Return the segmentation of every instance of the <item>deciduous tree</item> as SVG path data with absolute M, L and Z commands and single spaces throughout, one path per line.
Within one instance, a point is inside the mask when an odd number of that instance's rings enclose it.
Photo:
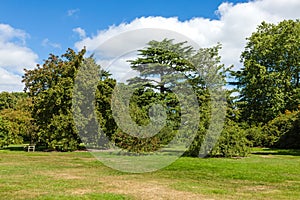
M 263 22 L 251 36 L 247 38 L 248 42 L 241 56 L 241 60 L 245 66 L 242 69 L 234 74 L 237 80 L 237 85 L 240 90 L 240 95 L 239 106 L 241 110 L 241 119 L 255 124 L 260 123 L 265 123 L 287 110 L 293 110 L 297 109 L 299 103 L 300 59 L 300 20 L 285 20 L 276 25 L 274 24 Z

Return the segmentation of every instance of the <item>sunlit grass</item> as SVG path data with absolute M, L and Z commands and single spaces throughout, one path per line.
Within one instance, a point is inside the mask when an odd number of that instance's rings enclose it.
M 32 152 L 0 150 L 0 197 L 4 199 L 157 199 L 161 197 L 165 199 L 206 199 L 210 198 L 217 199 L 300 199 L 300 151 L 294 150 L 253 149 L 255 154 L 245 158 L 228 159 L 220 158 L 208 158 L 204 159 L 183 157 L 179 159 L 174 163 L 160 170 L 150 173 L 134 174 L 117 171 L 105 166 L 88 152 Z

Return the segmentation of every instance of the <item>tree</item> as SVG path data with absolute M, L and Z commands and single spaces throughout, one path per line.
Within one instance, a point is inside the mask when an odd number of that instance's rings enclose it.
M 2 126 L 2 144 L 8 145 L 11 144 L 19 144 L 25 142 L 31 142 L 35 135 L 35 126 L 33 120 L 31 116 L 31 110 L 32 106 L 31 104 L 31 100 L 25 93 L 21 92 L 15 92 L 11 93 L 5 92 L 0 93 L 0 99 L 1 105 L 0 114 Z
M 194 67 L 197 68 L 197 72 L 191 80 L 198 98 L 200 119 L 198 132 L 189 149 L 185 154 L 193 157 L 214 155 L 213 149 L 218 139 L 223 128 L 223 125 L 225 121 L 226 109 L 226 99 L 230 95 L 231 91 L 223 89 L 226 83 L 226 74 L 230 69 L 232 67 L 226 68 L 221 62 L 221 58 L 219 55 L 219 50 L 221 49 L 221 45 L 219 44 L 210 48 L 200 48 L 191 58 Z
M 225 84 L 225 78 L 227 70 L 220 62 L 220 57 L 218 53 L 221 47 L 220 45 L 210 48 L 203 48 L 196 50 L 189 46 L 184 42 L 176 43 L 172 40 L 165 39 L 161 41 L 150 41 L 145 49 L 139 50 L 139 56 L 134 60 L 130 60 L 132 68 L 140 74 L 133 78 L 129 79 L 128 86 L 121 85 L 119 89 L 131 87 L 135 89 L 129 101 L 125 102 L 126 96 L 131 94 L 129 90 L 120 96 L 120 101 L 115 102 L 117 107 L 124 113 L 130 113 L 130 116 L 123 116 L 119 117 L 120 122 L 124 121 L 126 125 L 117 131 L 115 139 L 123 148 L 135 151 L 155 151 L 165 146 L 175 139 L 178 146 L 192 143 L 186 155 L 194 156 L 198 156 L 202 146 L 203 154 L 208 154 L 218 137 L 217 132 L 223 127 L 214 127 L 216 131 L 210 136 L 206 138 L 211 121 L 211 114 L 216 112 L 216 105 L 212 105 L 212 98 L 221 98 L 221 95 L 211 95 L 212 90 L 216 93 L 220 92 Z M 166 115 L 164 118 L 163 113 L 158 113 L 158 117 L 167 123 L 153 136 L 151 136 L 154 129 L 149 130 L 149 126 L 153 119 L 150 115 L 156 110 L 160 111 L 166 109 Z M 159 119 L 154 127 L 159 127 L 162 123 Z M 163 107 L 153 109 L 153 106 L 159 104 Z M 123 109 L 128 103 L 130 110 Z M 133 137 L 132 132 L 140 134 Z M 140 127 L 147 128 L 145 133 Z M 146 133 L 152 137 L 143 137 Z M 204 148 L 203 145 L 204 139 L 206 145 Z M 133 118 L 133 122 L 127 123 Z M 135 126 L 134 122 L 139 126 Z
M 24 142 L 27 142 L 32 143 L 35 138 L 36 134 L 36 129 L 35 125 L 31 116 L 31 102 L 29 98 L 25 98 L 27 99 L 20 100 L 17 104 L 15 109 L 7 108 L 9 109 L 4 109 L 0 111 L 0 115 L 2 119 L 6 121 L 8 125 L 5 127 L 8 128 L 8 129 L 9 134 L 8 139 L 9 142 L 6 144 L 20 144 Z
M 71 49 L 68 49 L 67 52 L 60 57 L 50 54 L 49 58 L 44 63 L 42 66 L 38 65 L 34 70 L 25 70 L 25 74 L 23 77 L 23 81 L 25 84 L 25 90 L 32 99 L 33 106 L 32 115 L 38 127 L 38 142 L 45 144 L 50 148 L 54 149 L 58 146 L 65 150 L 72 150 L 77 148 L 80 143 L 80 139 L 74 125 L 72 113 L 72 96 L 75 76 L 84 58 L 83 58 L 85 51 L 84 49 L 77 53 Z
M 6 146 L 10 144 L 13 137 L 12 136 L 12 132 L 10 130 L 10 123 L 9 125 L 8 121 L 2 119 L 1 115 L 0 118 L 0 148 L 3 148 L 1 147 Z
M 300 135 L 299 131 L 300 125 L 300 111 L 298 110 L 296 111 L 286 111 L 285 113 L 278 116 L 272 120 L 262 127 L 263 136 L 265 143 L 264 145 L 267 147 L 290 149 L 299 149 L 300 147 Z
M 229 157 L 242 156 L 242 157 L 246 156 L 250 153 L 250 149 L 251 143 L 247 138 L 246 131 L 241 128 L 238 124 L 230 120 L 228 120 L 225 125 L 223 130 L 217 143 L 212 150 L 211 154 L 209 155 L 216 156 Z
M 193 52 L 193 48 L 190 46 L 185 46 L 186 42 L 174 43 L 173 44 L 173 40 L 164 39 L 163 41 L 150 41 L 148 44 L 148 48 L 140 50 L 139 59 L 129 61 L 132 68 L 140 73 L 140 77 L 138 79 L 137 77 L 129 81 L 131 83 L 137 83 L 146 82 L 148 83 L 148 87 L 160 90 L 160 93 L 164 93 L 166 90 L 166 84 L 174 82 L 174 76 L 170 77 L 172 75 L 184 72 L 191 72 L 193 69 L 192 63 L 188 60 Z
M 13 93 L 5 92 L 1 92 L 0 95 L 0 110 L 5 109 L 10 109 L 8 108 L 15 109 L 16 106 L 19 100 L 23 99 L 27 97 L 27 94 L 23 92 L 11 92 Z
M 300 48 L 300 21 L 286 20 L 276 25 L 264 22 L 258 26 L 257 31 L 252 34 L 251 37 L 247 38 L 248 42 L 241 56 L 241 60 L 245 66 L 239 71 L 233 73 L 237 80 L 236 84 L 240 90 L 239 106 L 241 110 L 241 120 L 254 124 L 265 123 L 287 110 L 296 110 L 299 104 L 300 58 L 299 46 Z
M 93 57 L 89 57 L 84 59 L 76 77 L 74 86 L 72 106 L 74 120 L 76 124 L 76 128 L 82 140 L 87 148 L 109 148 L 109 142 L 106 136 L 110 139 L 116 129 L 116 125 L 113 119 L 110 108 L 111 94 L 115 85 L 115 79 L 110 78 L 111 74 L 101 68 L 95 61 Z
M 116 80 L 110 77 L 112 75 L 108 74 L 107 74 L 100 80 L 97 86 L 95 97 L 96 101 L 95 103 L 97 112 L 97 117 L 99 121 L 101 127 L 106 136 L 110 139 L 112 139 L 113 135 L 115 134 L 117 130 L 117 126 L 114 120 L 112 112 L 111 107 L 112 94 L 116 84 Z
M 124 124 L 124 126 L 118 129 L 113 139 L 122 147 L 134 151 L 153 151 L 167 144 L 174 136 L 180 124 L 180 115 L 179 101 L 171 91 L 182 85 L 188 84 L 185 75 L 192 71 L 192 64 L 189 59 L 193 51 L 192 47 L 186 45 L 186 42 L 174 43 L 173 40 L 165 39 L 161 41 L 150 41 L 147 48 L 139 50 L 139 58 L 129 61 L 132 68 L 140 74 L 133 78 L 128 80 L 129 85 L 133 90 L 130 100 L 125 96 L 131 95 L 130 90 L 126 93 L 122 94 L 119 101 L 114 101 L 116 109 L 117 106 L 122 113 L 129 113 L 116 118 L 118 124 Z M 153 125 L 151 117 L 151 113 L 158 117 Z M 121 90 L 127 87 L 121 84 L 119 87 Z M 154 136 L 150 133 L 160 132 Z M 165 117 L 163 109 L 166 109 L 166 115 Z M 166 126 L 162 125 L 166 119 Z M 156 105 L 160 105 L 159 109 Z
M 83 141 L 87 148 L 101 145 L 103 136 L 99 129 L 99 122 L 109 136 L 112 134 L 114 123 L 109 112 L 107 113 L 110 94 L 116 82 L 110 78 L 110 74 L 97 65 L 93 57 L 84 58 L 85 48 L 77 53 L 69 48 L 66 53 L 59 57 L 51 54 L 42 66 L 38 65 L 34 70 L 25 70 L 25 74 L 22 81 L 25 82 L 25 90 L 32 99 L 32 116 L 36 125 L 38 126 L 36 140 L 40 144 L 45 144 L 49 149 L 72 150 L 76 150 Z M 94 115 L 95 107 L 97 115 Z

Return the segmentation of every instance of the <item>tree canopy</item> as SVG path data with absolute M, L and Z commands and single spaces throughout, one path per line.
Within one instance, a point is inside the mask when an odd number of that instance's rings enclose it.
M 241 56 L 241 60 L 244 64 L 244 68 L 234 74 L 236 77 L 237 85 L 240 90 L 240 97 L 239 104 L 241 111 L 242 119 L 251 123 L 257 123 L 261 122 L 265 123 L 287 110 L 294 110 L 298 108 L 299 102 L 300 56 L 299 50 L 300 44 L 300 21 L 286 20 L 281 22 L 277 25 L 263 22 L 251 36 L 247 38 L 248 42 Z
M 25 90 L 32 99 L 33 104 L 32 115 L 38 128 L 38 142 L 43 143 L 52 148 L 59 146 L 65 149 L 77 149 L 80 139 L 75 129 L 71 110 L 72 104 L 72 94 L 75 76 L 77 71 L 81 64 L 85 50 L 83 50 L 78 53 L 70 49 L 60 57 L 51 54 L 41 67 L 39 64 L 34 70 L 25 70 L 25 74 L 22 81 L 25 83 Z

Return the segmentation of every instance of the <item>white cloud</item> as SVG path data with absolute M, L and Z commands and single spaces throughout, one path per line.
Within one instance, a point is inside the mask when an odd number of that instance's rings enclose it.
M 0 42 L 2 42 L 14 40 L 16 42 L 23 44 L 25 44 L 25 39 L 30 36 L 25 32 L 23 30 L 15 29 L 12 27 L 6 24 L 0 24 Z
M 144 17 L 138 18 L 128 23 L 123 23 L 119 25 L 114 25 L 105 30 L 98 31 L 96 35 L 85 38 L 75 44 L 76 48 L 80 49 L 86 46 L 87 50 L 95 53 L 95 55 L 106 53 L 107 55 L 112 57 L 121 55 L 125 53 L 129 50 L 133 50 L 137 48 L 145 45 L 145 43 L 153 39 L 160 39 L 170 30 L 168 38 L 172 38 L 172 31 L 179 33 L 196 42 L 201 47 L 207 47 L 215 45 L 220 42 L 223 47 L 220 53 L 222 57 L 222 62 L 227 66 L 234 64 L 236 69 L 241 66 L 240 59 L 240 55 L 244 48 L 246 43 L 246 37 L 250 36 L 252 32 L 256 31 L 256 27 L 263 21 L 272 23 L 276 23 L 285 19 L 295 19 L 300 18 L 299 9 L 300 11 L 300 0 L 294 0 L 288 1 L 282 0 L 258 0 L 245 3 L 234 4 L 232 3 L 222 3 L 216 12 L 219 16 L 219 20 L 212 20 L 199 17 L 184 21 L 180 21 L 175 17 L 168 18 L 160 17 Z M 150 29 L 162 29 L 161 33 Z M 122 37 L 113 38 L 121 33 Z M 109 46 L 104 43 L 110 40 Z M 114 69 L 110 68 L 111 72 L 114 73 Z M 148 28 L 149 32 L 141 30 L 140 29 L 146 30 Z M 115 72 L 119 72 L 119 69 L 115 69 Z M 120 69 L 122 66 L 118 66 Z
M 25 46 L 26 44 L 26 39 L 30 36 L 22 30 L 16 29 L 6 24 L 0 24 L 0 91 L 18 91 L 22 90 L 23 86 L 21 82 L 21 77 L 24 71 L 22 70 L 25 68 L 29 69 L 35 66 L 37 61 L 38 57 L 32 50 Z
M 81 10 L 77 8 L 78 9 L 71 9 L 67 11 L 67 15 L 71 17 L 72 16 L 73 16 Z
M 42 46 L 45 47 L 49 47 L 49 46 L 57 49 L 61 49 L 61 44 L 52 42 L 47 38 L 45 38 L 42 42 Z
M 78 34 L 81 40 L 82 39 L 86 37 L 86 33 L 85 30 L 79 27 L 75 28 L 72 30 L 72 31 Z
M 121 82 L 126 82 L 126 80 L 127 80 L 134 77 L 138 75 L 138 73 L 130 68 L 129 62 L 126 61 L 131 60 L 132 60 L 136 57 L 137 53 L 136 51 L 132 51 L 134 52 L 129 52 L 125 54 L 124 54 L 116 59 L 109 60 L 105 60 L 101 59 L 97 60 L 97 64 L 100 64 L 100 66 L 106 66 L 106 70 L 113 73 L 113 77 Z
M 24 85 L 21 82 L 22 79 L 21 76 L 15 75 L 11 73 L 0 67 L 0 92 L 2 91 L 6 91 L 10 92 L 15 91 L 22 91 L 24 89 Z

